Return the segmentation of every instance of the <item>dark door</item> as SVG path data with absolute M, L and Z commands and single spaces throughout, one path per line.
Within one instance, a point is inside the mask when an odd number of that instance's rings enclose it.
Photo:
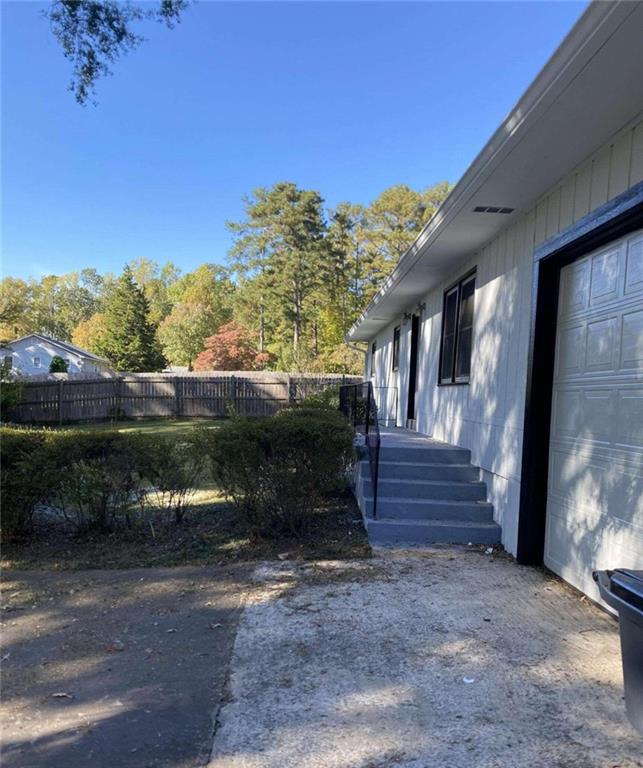
M 419 316 L 414 314 L 412 318 L 410 358 L 407 416 L 407 420 L 415 420 L 416 416 L 416 396 L 419 343 L 419 333 L 420 329 L 419 320 Z

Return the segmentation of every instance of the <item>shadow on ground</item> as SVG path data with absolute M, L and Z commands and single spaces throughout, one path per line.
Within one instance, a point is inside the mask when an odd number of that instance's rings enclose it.
M 93 766 L 127 768 L 189 768 L 206 763 L 212 739 L 213 720 L 221 700 L 244 592 L 247 588 L 247 565 L 217 567 L 191 567 L 113 572 L 97 571 L 59 574 L 30 572 L 5 573 L 3 600 L 4 631 L 3 638 L 2 768 L 39 768 Z
M 612 618 L 551 575 L 537 569 L 518 566 L 509 556 L 447 548 L 430 552 L 380 552 L 373 560 L 351 563 L 285 563 L 257 568 L 258 590 L 253 592 L 240 621 L 231 667 L 230 699 L 221 709 L 210 768 L 568 768 L 633 768 L 640 766 L 643 742 L 627 721 L 624 709 L 618 627 Z

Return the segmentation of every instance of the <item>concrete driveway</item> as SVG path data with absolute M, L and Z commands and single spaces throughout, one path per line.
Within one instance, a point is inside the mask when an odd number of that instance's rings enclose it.
M 219 713 L 210 768 L 462 768 L 629 768 L 642 765 L 643 741 L 628 724 L 624 711 L 618 629 L 614 620 L 558 580 L 538 570 L 520 567 L 508 558 L 470 551 L 441 550 L 429 553 L 383 553 L 367 562 L 266 565 L 255 570 L 257 589 L 253 590 L 240 621 L 231 664 L 230 697 Z

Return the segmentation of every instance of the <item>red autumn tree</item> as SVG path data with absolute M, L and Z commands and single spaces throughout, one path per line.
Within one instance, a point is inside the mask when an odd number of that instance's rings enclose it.
M 269 361 L 270 356 L 266 352 L 260 353 L 257 349 L 253 333 L 244 326 L 234 322 L 230 322 L 221 326 L 215 334 L 205 339 L 204 345 L 205 349 L 197 357 L 194 363 L 194 371 L 221 370 L 254 370 L 264 367 Z

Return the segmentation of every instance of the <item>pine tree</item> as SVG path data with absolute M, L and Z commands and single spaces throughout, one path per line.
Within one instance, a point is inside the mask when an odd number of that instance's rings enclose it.
M 314 332 L 314 328 L 307 327 L 310 316 L 310 303 L 313 293 L 319 282 L 322 262 L 325 256 L 324 241 L 326 230 L 322 199 L 317 191 L 304 190 L 289 182 L 279 182 L 269 189 L 259 188 L 246 201 L 246 220 L 238 223 L 228 223 L 229 228 L 236 236 L 236 242 L 230 253 L 233 270 L 242 277 L 255 279 L 260 278 L 266 290 L 263 300 L 275 308 L 277 317 L 276 335 L 281 338 L 276 356 L 294 369 L 301 369 L 313 349 L 306 349 L 304 334 Z M 258 313 L 265 313 L 266 306 L 262 303 Z
M 154 328 L 149 320 L 149 305 L 142 290 L 136 285 L 130 268 L 126 266 L 121 277 L 115 282 L 106 298 L 103 313 L 104 327 L 97 345 L 96 352 L 108 359 L 117 370 L 134 372 L 157 371 L 164 367 L 165 361 L 156 338 Z

